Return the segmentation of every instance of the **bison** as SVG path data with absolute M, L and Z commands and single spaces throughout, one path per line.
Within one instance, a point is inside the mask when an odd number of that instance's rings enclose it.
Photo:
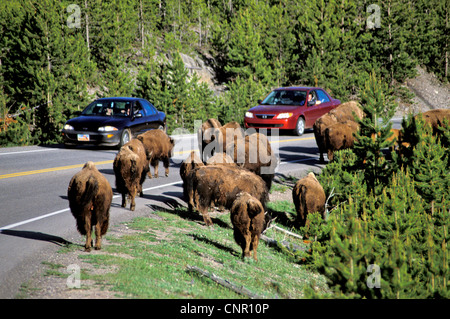
M 230 210 L 230 217 L 233 227 L 235 241 L 242 248 L 242 258 L 250 257 L 250 251 L 253 251 L 253 257 L 257 262 L 257 249 L 260 236 L 265 226 L 265 212 L 263 207 L 259 200 L 247 193 L 243 192 L 238 194 Z
M 130 202 L 130 210 L 135 211 L 135 198 L 137 194 L 143 195 L 142 192 L 142 185 L 145 181 L 146 175 L 149 169 L 149 157 L 151 154 L 146 153 L 144 146 L 139 139 L 133 139 L 121 147 L 113 162 L 113 168 L 116 180 L 116 189 L 122 196 L 122 207 L 126 207 L 128 195 Z
M 206 166 L 204 164 L 195 151 L 192 151 L 188 157 L 184 160 L 180 167 L 180 177 L 182 178 L 183 182 L 183 195 L 185 200 L 187 201 L 189 200 L 187 194 L 187 187 L 188 175 L 194 170 L 199 167 L 204 166 Z M 190 204 L 193 205 L 193 202 Z
M 146 151 L 149 155 L 149 160 L 151 165 L 154 169 L 154 174 L 157 179 L 158 177 L 159 160 L 163 161 L 165 169 L 165 176 L 168 177 L 169 173 L 169 169 L 170 159 L 173 155 L 174 139 L 170 137 L 163 131 L 159 129 L 151 130 L 141 134 L 137 137 L 144 145 Z M 153 178 L 149 168 L 148 173 L 149 178 Z
M 251 172 L 237 167 L 221 165 L 210 165 L 196 168 L 188 175 L 186 189 L 188 206 L 190 213 L 195 208 L 202 214 L 205 224 L 209 226 L 213 224 L 207 210 L 213 202 L 216 206 L 222 206 L 227 209 L 230 209 L 238 193 L 242 192 L 246 192 L 258 199 L 264 207 L 268 199 L 268 191 L 262 178 Z
M 241 127 L 238 122 L 230 122 L 220 127 L 216 127 L 206 130 L 204 135 L 204 139 L 210 140 L 208 144 L 202 144 L 201 153 L 202 151 L 202 160 L 206 163 L 207 159 L 217 153 L 221 153 L 225 152 L 228 143 L 241 139 L 244 139 L 245 135 L 244 131 Z
M 200 156 L 203 162 L 206 162 L 208 157 L 205 155 L 207 155 L 204 151 L 207 145 L 214 141 L 215 137 L 216 129 L 220 128 L 222 125 L 217 119 L 211 118 L 204 122 L 198 130 L 197 135 L 200 154 Z
M 101 250 L 101 242 L 102 236 L 106 234 L 109 223 L 109 210 L 111 205 L 113 194 L 111 186 L 107 180 L 97 169 L 93 162 L 89 161 L 83 166 L 81 171 L 75 174 L 70 181 L 68 188 L 68 194 L 69 206 L 73 216 L 76 220 L 77 228 L 78 232 L 82 235 L 86 235 L 85 250 L 89 252 L 92 246 L 92 227 L 95 227 L 95 234 L 96 240 L 94 248 L 97 250 Z
M 275 169 L 277 165 L 277 158 L 272 150 L 269 142 L 267 138 L 264 134 L 254 133 L 247 136 L 243 139 L 237 139 L 227 144 L 226 152 L 232 156 L 235 162 L 241 167 L 249 170 L 262 177 L 269 191 L 275 174 Z
M 325 131 L 325 145 L 329 161 L 333 161 L 334 152 L 344 149 L 352 148 L 354 144 L 355 138 L 353 134 L 359 130 L 359 124 L 353 121 L 348 121 L 344 123 L 338 123 L 326 128 Z
M 450 109 L 433 109 L 435 110 L 430 110 L 423 113 L 421 113 L 422 117 L 426 123 L 430 125 L 431 126 L 433 131 L 433 135 L 437 135 L 441 133 L 440 132 L 439 127 L 444 127 L 444 119 L 446 119 L 450 124 Z M 417 117 L 416 118 L 420 115 L 419 114 L 415 116 Z
M 293 200 L 297 214 L 297 223 L 300 227 L 306 225 L 307 215 L 311 213 L 318 212 L 322 214 L 325 219 L 325 205 L 326 199 L 324 190 L 315 176 L 311 171 L 307 176 L 297 181 L 292 191 Z
M 346 122 L 355 120 L 354 116 L 355 114 L 357 118 L 362 119 L 364 114 L 360 107 L 358 103 L 354 101 L 350 101 L 342 104 L 336 108 L 327 113 L 323 115 L 314 123 L 313 128 L 314 134 L 319 151 L 320 157 L 320 161 L 324 163 L 324 158 L 323 153 L 327 152 L 325 137 L 325 132 L 326 128 L 338 123 Z

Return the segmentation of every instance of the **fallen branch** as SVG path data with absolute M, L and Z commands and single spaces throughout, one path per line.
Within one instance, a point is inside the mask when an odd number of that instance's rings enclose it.
M 266 232 L 269 229 L 273 228 L 277 230 L 285 233 L 291 236 L 296 238 L 303 239 L 303 237 L 302 236 L 289 231 L 282 228 L 278 226 L 272 224 L 272 225 L 265 230 Z
M 282 245 L 284 247 L 289 251 L 293 253 L 300 251 L 306 252 L 307 250 L 307 248 L 299 246 L 295 244 L 290 243 L 286 241 L 283 241 L 279 243 L 278 241 L 272 238 L 270 238 L 264 235 L 261 235 L 260 239 L 267 243 L 269 246 L 273 246 L 278 247 L 278 245 Z
M 263 298 L 253 293 L 244 287 L 242 286 L 240 287 L 236 285 L 225 279 L 223 279 L 215 275 L 214 273 L 210 273 L 195 266 L 189 266 L 189 264 L 186 268 L 187 273 L 188 272 L 194 272 L 209 278 L 215 282 L 227 288 L 232 290 L 237 293 L 245 296 L 251 299 L 259 299 Z

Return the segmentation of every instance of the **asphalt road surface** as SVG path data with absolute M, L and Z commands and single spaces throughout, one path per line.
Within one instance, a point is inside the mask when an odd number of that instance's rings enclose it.
M 61 146 L 43 147 L 34 146 L 26 147 L 0 148 L 0 298 L 14 298 L 18 292 L 21 284 L 42 266 L 43 257 L 69 242 L 84 244 L 84 238 L 77 233 L 74 219 L 68 207 L 67 188 L 70 180 L 74 174 L 78 172 L 87 161 L 93 161 L 99 170 L 108 180 L 115 191 L 115 179 L 112 164 L 118 150 L 92 147 L 80 147 L 73 149 L 67 149 Z M 164 169 L 161 162 L 159 168 L 160 178 L 147 179 L 143 185 L 144 197 L 136 197 L 136 211 L 132 212 L 127 208 L 121 208 L 121 196 L 115 192 L 110 212 L 110 226 L 137 216 L 144 215 L 160 207 L 169 208 L 175 204 L 185 204 L 182 199 L 182 184 L 179 172 L 179 166 L 192 150 L 198 150 L 196 135 L 192 135 L 174 136 L 176 142 L 173 157 L 171 161 L 169 177 L 164 177 Z M 319 171 L 323 166 L 319 161 L 318 149 L 312 131 L 308 130 L 303 136 L 268 136 L 272 147 L 279 158 L 277 176 L 296 174 L 302 174 L 307 170 Z M 394 127 L 399 125 L 397 120 Z

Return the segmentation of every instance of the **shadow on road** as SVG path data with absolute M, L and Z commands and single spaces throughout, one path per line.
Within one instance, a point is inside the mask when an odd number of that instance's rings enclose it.
M 52 243 L 57 245 L 60 246 L 77 245 L 60 237 L 52 235 L 39 232 L 31 231 L 9 230 L 1 230 L 0 233 L 6 235 L 19 237 L 28 239 L 44 241 Z

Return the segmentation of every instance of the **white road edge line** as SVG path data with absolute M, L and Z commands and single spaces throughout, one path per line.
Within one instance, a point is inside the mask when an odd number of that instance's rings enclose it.
M 10 152 L 0 153 L 0 156 L 5 155 L 11 155 L 27 153 L 42 152 L 53 151 L 60 150 L 57 148 L 53 148 L 55 149 L 41 149 L 25 151 Z
M 0 232 L 3 230 L 7 230 L 13 228 L 26 224 L 39 220 L 70 211 L 70 207 L 65 209 L 59 210 L 54 212 L 43 215 L 16 223 L 5 226 L 0 228 Z M 144 192 L 156 189 L 183 183 L 181 182 L 183 181 L 176 181 L 178 182 L 174 182 L 161 185 L 143 189 Z M 120 195 L 116 195 L 112 198 L 114 199 L 119 198 L 122 196 Z

